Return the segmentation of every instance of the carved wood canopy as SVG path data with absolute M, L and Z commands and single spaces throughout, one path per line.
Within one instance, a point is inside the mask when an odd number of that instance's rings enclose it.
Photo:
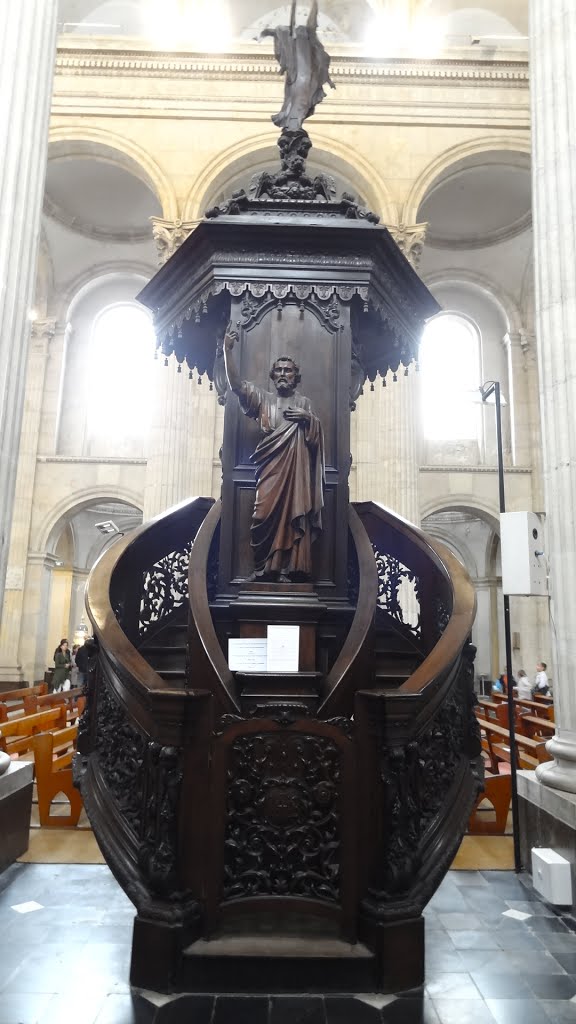
M 219 384 L 219 350 L 232 305 L 241 309 L 240 325 L 249 328 L 276 306 L 279 312 L 288 303 L 310 310 L 332 333 L 338 331 L 343 307 L 348 306 L 353 339 L 351 374 L 354 391 L 359 392 L 366 377 L 372 380 L 416 359 L 423 323 L 440 308 L 385 228 L 370 221 L 352 203 L 345 214 L 342 202 L 263 202 L 251 201 L 199 224 L 138 297 L 154 313 L 158 347 L 167 359 L 174 353 L 176 360 Z

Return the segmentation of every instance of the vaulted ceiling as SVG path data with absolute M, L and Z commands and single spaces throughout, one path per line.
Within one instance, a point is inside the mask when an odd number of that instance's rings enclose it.
M 526 36 L 528 28 L 528 0 L 321 0 L 319 29 L 325 38 L 337 41 L 363 43 L 368 32 L 385 37 L 377 40 L 381 46 L 394 43 L 392 37 L 425 19 L 428 25 L 432 18 L 439 26 L 448 46 L 468 46 L 474 40 L 490 39 L 496 46 L 516 42 Z M 73 34 L 143 36 L 154 44 L 155 25 L 164 26 L 173 18 L 190 25 L 190 35 L 197 34 L 201 23 L 211 19 L 221 26 L 228 24 L 226 44 L 232 39 L 256 39 L 262 27 L 288 21 L 289 3 L 270 0 L 60 0 L 59 11 L 60 31 Z M 306 15 L 309 3 L 299 3 L 299 16 Z M 224 46 L 224 34 L 221 28 L 220 37 Z

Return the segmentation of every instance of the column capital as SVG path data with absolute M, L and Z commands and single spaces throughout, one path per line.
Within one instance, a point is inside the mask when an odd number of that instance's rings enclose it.
M 388 230 L 403 254 L 414 268 L 418 268 L 424 245 L 428 224 L 428 222 L 412 225 L 387 225 Z
M 159 266 L 163 266 L 185 240 L 199 221 L 184 221 L 178 220 L 172 221 L 157 217 L 151 217 L 153 237 L 157 248 Z
M 32 321 L 31 336 L 32 350 L 39 352 L 45 352 L 56 333 L 57 327 L 57 322 L 55 318 L 49 317 L 44 318 L 39 318 Z

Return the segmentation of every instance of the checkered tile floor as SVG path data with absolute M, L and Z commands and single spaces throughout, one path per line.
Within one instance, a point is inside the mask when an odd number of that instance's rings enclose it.
M 427 980 L 424 990 L 395 996 L 281 996 L 261 997 L 197 995 L 172 998 L 130 993 L 128 980 L 133 908 L 105 865 L 16 864 L 0 875 L 0 1024 L 311 1024 L 542 1024 L 576 1022 L 576 922 L 540 901 L 526 877 L 500 871 L 451 871 L 426 910 Z

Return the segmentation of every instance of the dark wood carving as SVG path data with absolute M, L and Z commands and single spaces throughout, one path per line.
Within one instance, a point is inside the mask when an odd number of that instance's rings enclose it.
M 108 686 L 102 684 L 98 689 L 94 749 L 94 753 L 97 758 L 102 777 L 111 792 L 126 823 L 137 837 L 141 834 L 142 828 L 144 765 L 146 754 L 146 738 L 129 722 L 125 710 L 113 697 Z
M 273 733 L 254 733 L 236 737 L 228 751 L 228 785 L 224 855 L 223 900 L 265 895 L 300 897 L 338 902 L 340 895 L 340 860 L 341 852 L 339 802 L 341 779 L 341 755 L 334 742 L 324 737 L 282 731 Z
M 264 30 L 263 36 L 271 35 L 274 39 L 275 52 L 281 71 L 285 76 L 285 90 L 283 106 L 279 114 L 272 116 L 273 122 L 279 127 L 290 132 L 295 132 L 302 128 L 303 121 L 314 113 L 315 106 L 322 101 L 325 95 L 323 87 L 326 83 L 335 88 L 329 76 L 330 58 L 319 39 L 317 33 L 318 11 L 318 0 L 313 0 L 306 24 L 302 26 L 296 26 L 296 0 L 292 0 L 290 25 Z
M 423 322 L 439 308 L 384 228 L 348 194 L 337 199 L 330 177 L 305 174 L 310 141 L 300 122 L 320 98 L 312 74 L 289 79 L 282 115 L 281 164 L 209 214 L 140 294 L 154 315 L 159 347 L 168 365 L 216 385 L 214 399 L 225 403 L 221 499 L 187 502 L 123 539 L 101 559 L 89 583 L 88 608 L 100 649 L 81 734 L 77 775 L 96 834 L 116 876 L 137 905 L 131 980 L 143 987 L 240 990 L 272 972 L 277 990 L 301 989 L 303 959 L 254 967 L 253 945 L 264 929 L 298 928 L 298 934 L 365 943 L 366 953 L 341 973 L 309 959 L 306 985 L 345 984 L 358 991 L 395 991 L 423 983 L 422 911 L 451 862 L 482 783 L 472 691 L 474 594 L 462 566 L 441 546 L 373 502 L 349 506 L 350 411 L 365 385 L 414 363 Z M 294 673 L 231 672 L 227 658 L 230 637 L 262 637 L 273 622 L 300 625 L 300 669 Z M 250 970 L 193 951 L 232 930 L 241 937 Z M 270 390 L 270 366 L 288 388 L 292 414 Z M 285 455 L 258 460 L 267 447 L 286 440 Z M 279 514 L 292 505 L 290 543 Z M 293 394 L 299 366 L 306 398 Z M 292 501 L 308 483 L 312 501 Z
M 188 604 L 188 569 L 192 543 L 188 542 L 182 550 L 170 552 L 142 574 L 142 593 L 139 614 L 139 634 L 143 636 L 159 627 L 162 621 L 172 616 L 177 609 Z
M 301 582 L 312 579 L 312 546 L 322 529 L 322 512 L 324 505 L 325 461 L 322 423 L 314 413 L 310 400 L 297 390 L 301 377 L 299 368 L 294 359 L 285 355 L 277 357 L 270 371 L 270 377 L 276 389 L 275 394 L 242 379 L 236 365 L 233 350 L 238 333 L 229 329 L 224 340 L 224 356 L 229 386 L 236 395 L 243 413 L 257 422 L 263 435 L 250 459 L 255 465 L 256 488 L 250 533 L 254 564 L 253 578 L 260 581 Z
M 164 928 L 180 928 L 182 947 L 192 934 L 210 936 L 233 914 L 236 929 L 260 913 L 273 920 L 276 900 L 284 915 L 295 905 L 319 927 L 322 907 L 348 938 L 357 935 L 374 951 L 386 949 L 388 967 L 373 976 L 376 988 L 392 985 L 389 928 L 417 918 L 449 864 L 479 787 L 477 726 L 472 709 L 472 649 L 467 643 L 474 610 L 473 594 L 458 563 L 417 531 L 373 504 L 361 504 L 350 521 L 359 583 L 351 587 L 361 616 L 353 628 L 346 658 L 359 667 L 374 638 L 361 609 L 376 606 L 379 583 L 373 545 L 430 586 L 450 612 L 439 641 L 438 605 L 430 622 L 424 614 L 419 636 L 406 639 L 421 651 L 422 662 L 407 682 L 396 690 L 370 689 L 370 676 L 365 670 L 339 672 L 322 710 L 293 698 L 259 703 L 243 713 L 210 614 L 206 574 L 221 509 L 208 503 L 203 506 L 204 524 L 196 535 L 193 510 L 179 510 L 178 529 L 164 530 L 164 554 L 185 548 L 187 530 L 194 530 L 189 587 L 195 611 L 195 630 L 206 647 L 190 656 L 190 691 L 154 690 L 139 672 L 139 656 L 121 631 L 109 632 L 112 609 L 100 593 L 97 577 L 90 584 L 89 607 L 102 648 L 93 690 L 100 710 L 83 734 L 81 783 L 91 818 L 114 872 L 139 907 L 139 929 L 160 943 Z M 120 594 L 123 566 L 135 563 L 129 544 L 109 556 L 108 578 L 116 578 L 115 592 Z M 135 942 L 133 971 L 145 970 L 139 943 Z M 150 566 L 164 557 L 157 543 L 151 546 Z M 420 968 L 417 956 L 407 982 L 416 980 Z M 175 967 L 161 984 L 176 985 Z M 219 677 L 218 651 L 228 678 Z M 162 519 L 144 530 L 162 531 Z M 429 604 L 422 586 L 422 609 Z M 400 624 L 389 614 L 391 629 Z

